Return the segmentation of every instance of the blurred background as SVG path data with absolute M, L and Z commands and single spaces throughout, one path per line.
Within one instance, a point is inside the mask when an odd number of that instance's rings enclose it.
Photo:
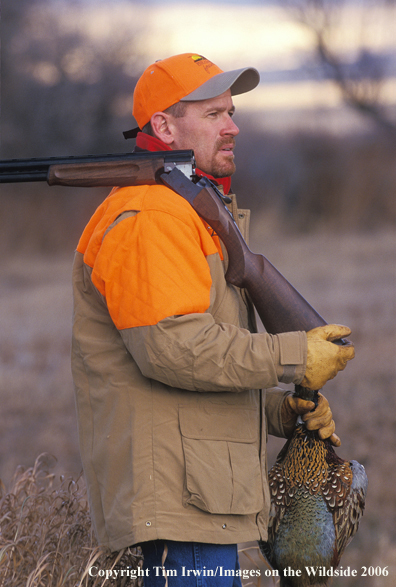
M 370 481 L 366 512 L 359 532 L 341 562 L 360 570 L 361 565 L 390 568 L 390 575 L 339 579 L 334 585 L 394 586 L 396 571 L 396 382 L 395 296 L 396 274 L 396 0 L 177 1 L 67 0 L 2 0 L 2 84 L 1 159 L 131 152 L 135 141 L 125 141 L 121 132 L 135 125 L 131 115 L 134 84 L 141 73 L 154 60 L 189 51 L 204 55 L 225 70 L 254 65 L 261 73 L 261 84 L 252 93 L 235 97 L 235 120 L 240 129 L 236 151 L 237 170 L 232 181 L 241 206 L 252 208 L 251 249 L 264 254 L 329 322 L 347 323 L 352 329 L 357 356 L 347 369 L 325 387 L 343 443 L 338 452 L 343 458 L 357 459 L 366 467 Z M 42 183 L 1 185 L 0 280 L 0 478 L 7 484 L 18 465 L 30 466 L 43 450 L 57 456 L 59 474 L 76 475 L 81 471 L 69 360 L 72 311 L 70 273 L 74 250 L 85 224 L 109 190 L 50 187 Z M 282 442 L 270 439 L 269 450 L 272 463 Z

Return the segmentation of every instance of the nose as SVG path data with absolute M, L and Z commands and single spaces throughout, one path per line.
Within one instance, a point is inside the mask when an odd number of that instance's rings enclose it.
M 233 137 L 238 135 L 239 133 L 239 129 L 237 125 L 235 123 L 232 118 L 229 114 L 227 114 L 226 123 L 225 123 L 221 134 L 225 136 L 229 135 Z

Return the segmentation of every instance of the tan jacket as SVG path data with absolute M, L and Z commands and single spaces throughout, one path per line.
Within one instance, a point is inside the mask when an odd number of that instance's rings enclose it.
M 268 433 L 283 437 L 280 410 L 285 394 L 282 390 L 260 391 L 283 382 L 300 382 L 305 371 L 306 333 L 287 333 L 276 335 L 254 332 L 254 315 L 244 292 L 226 283 L 224 276 L 226 260 L 217 238 L 184 200 L 163 186 L 141 186 L 115 189 L 99 208 L 84 232 L 77 249 L 73 271 L 74 311 L 72 365 L 76 394 L 81 455 L 88 487 L 92 519 L 99 542 L 112 550 L 154 539 L 224 543 L 235 543 L 266 538 L 269 501 L 266 461 L 266 439 Z M 246 232 L 249 214 L 246 210 L 237 211 L 235 201 L 232 209 L 242 231 Z

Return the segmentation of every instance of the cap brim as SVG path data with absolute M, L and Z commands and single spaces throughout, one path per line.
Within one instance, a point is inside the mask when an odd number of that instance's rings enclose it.
M 139 127 L 137 127 L 135 128 L 127 131 L 123 131 L 123 134 L 125 139 L 129 139 L 136 138 L 137 134 L 140 132 L 141 132 Z
M 188 95 L 181 99 L 181 101 L 198 101 L 213 98 L 219 96 L 229 89 L 231 89 L 231 94 L 236 95 L 248 92 L 255 88 L 258 84 L 260 80 L 259 72 L 254 68 L 244 68 L 241 69 L 220 73 L 214 76 Z

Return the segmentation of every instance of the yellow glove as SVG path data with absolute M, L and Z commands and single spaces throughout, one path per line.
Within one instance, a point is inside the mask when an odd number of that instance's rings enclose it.
M 293 395 L 287 395 L 282 405 L 281 417 L 284 430 L 286 436 L 290 436 L 294 428 L 298 415 L 301 416 L 308 430 L 318 430 L 319 438 L 324 439 L 329 438 L 331 443 L 337 447 L 341 445 L 341 441 L 335 433 L 335 426 L 328 400 L 320 393 L 318 395 L 318 405 L 315 410 L 315 404 L 311 401 L 304 400 Z
M 329 380 L 335 377 L 339 371 L 345 368 L 347 361 L 351 360 L 355 354 L 353 345 L 349 344 L 344 346 L 334 344 L 330 342 L 345 337 L 351 334 L 351 330 L 347 327 L 333 324 L 315 328 L 307 332 L 307 365 L 304 377 L 300 385 L 311 390 L 319 390 Z

